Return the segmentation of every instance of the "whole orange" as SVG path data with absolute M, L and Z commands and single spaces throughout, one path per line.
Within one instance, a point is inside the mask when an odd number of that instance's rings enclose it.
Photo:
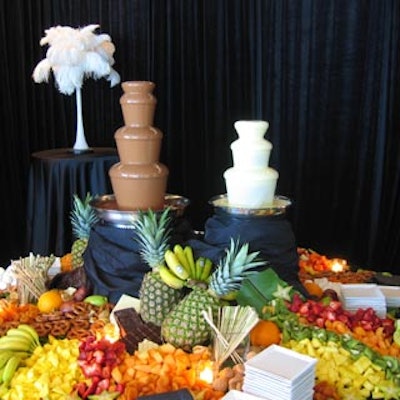
M 272 321 L 268 320 L 260 320 L 252 329 L 250 332 L 250 344 L 254 346 L 261 347 L 266 347 L 272 344 L 279 344 L 281 340 L 281 333 L 280 329 L 276 323 Z
M 58 309 L 59 309 L 63 301 L 60 291 L 53 289 L 55 290 L 50 290 L 43 293 L 39 298 L 37 304 L 37 306 L 40 312 L 45 313 L 49 313 Z
M 323 290 L 322 289 L 318 284 L 313 281 L 305 281 L 303 284 L 309 295 L 314 296 L 318 298 L 321 298 L 323 294 Z

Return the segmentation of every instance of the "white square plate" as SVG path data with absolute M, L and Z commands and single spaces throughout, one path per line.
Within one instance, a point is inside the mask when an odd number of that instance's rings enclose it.
M 236 390 L 230 390 L 223 396 L 221 400 L 267 400 L 269 399 L 258 397 L 256 396 L 251 394 Z
M 314 367 L 317 361 L 316 359 L 296 352 L 278 345 L 273 344 L 268 347 L 252 358 L 245 363 L 245 368 L 255 369 L 269 376 L 273 375 L 278 379 L 289 381 L 293 383 L 296 379 L 300 379 Z

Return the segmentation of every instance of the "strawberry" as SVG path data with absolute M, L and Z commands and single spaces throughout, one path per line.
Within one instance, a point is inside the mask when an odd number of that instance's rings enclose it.
M 299 312 L 299 310 L 301 306 L 303 303 L 303 301 L 298 293 L 295 293 L 293 296 L 292 301 L 293 302 L 289 303 L 288 309 L 293 312 L 295 313 Z
M 328 307 L 334 311 L 338 311 L 342 309 L 342 305 L 340 301 L 331 300 L 328 306 Z
M 110 385 L 110 380 L 109 378 L 105 378 L 101 380 L 97 383 L 96 391 L 95 389 L 95 394 L 99 394 L 103 392 L 104 391 L 108 390 L 108 389 Z
M 79 360 L 78 361 L 78 362 L 80 366 L 85 377 L 97 377 L 102 376 L 102 369 L 100 365 L 95 363 L 89 363 L 85 361 Z
M 341 321 L 342 322 L 347 326 L 350 327 L 351 325 L 350 317 L 345 313 L 337 315 L 337 320 Z
M 315 321 L 316 326 L 318 326 L 320 328 L 324 328 L 325 324 L 325 319 L 321 317 L 318 317 Z
M 328 307 L 326 310 L 325 308 L 324 314 L 323 314 L 326 319 L 330 321 L 335 321 L 337 319 L 337 315 L 333 310 L 329 310 Z
M 101 364 L 103 363 L 105 359 L 105 355 L 104 351 L 100 350 L 97 350 L 93 352 L 94 362 L 99 363 L 97 364 Z
M 299 314 L 304 315 L 308 315 L 310 311 L 310 304 L 308 302 L 304 302 L 306 303 L 303 303 L 300 307 L 298 311 Z

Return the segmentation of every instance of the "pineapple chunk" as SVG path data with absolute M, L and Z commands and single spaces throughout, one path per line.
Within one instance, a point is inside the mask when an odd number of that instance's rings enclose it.
M 371 365 L 372 363 L 370 359 L 365 356 L 361 356 L 359 359 L 354 362 L 353 367 L 359 374 L 363 374 Z

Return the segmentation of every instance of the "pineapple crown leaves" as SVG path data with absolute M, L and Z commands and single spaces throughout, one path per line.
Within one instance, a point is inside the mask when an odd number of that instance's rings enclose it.
M 211 277 L 209 286 L 210 290 L 218 296 L 222 296 L 232 291 L 239 290 L 244 279 L 249 276 L 255 273 L 254 269 L 261 266 L 265 266 L 268 262 L 258 259 L 260 252 L 258 251 L 249 253 L 249 244 L 247 243 L 241 244 L 238 238 L 235 242 L 231 237 L 230 246 L 226 251 L 225 257 L 220 260 L 215 271 L 214 272 Z
M 83 200 L 76 194 L 73 195 L 73 206 L 70 215 L 71 224 L 73 233 L 76 238 L 81 239 L 88 239 L 89 237 L 91 228 L 99 221 L 99 217 L 97 215 L 95 210 L 91 207 L 90 203 L 94 197 L 88 192 Z
M 135 239 L 140 247 L 139 252 L 144 261 L 155 271 L 159 265 L 163 264 L 165 251 L 169 248 L 169 242 L 171 235 L 171 229 L 170 225 L 171 219 L 170 212 L 170 208 L 166 208 L 160 215 L 150 209 L 146 212 L 140 211 L 136 220 L 133 221 L 136 233 Z

